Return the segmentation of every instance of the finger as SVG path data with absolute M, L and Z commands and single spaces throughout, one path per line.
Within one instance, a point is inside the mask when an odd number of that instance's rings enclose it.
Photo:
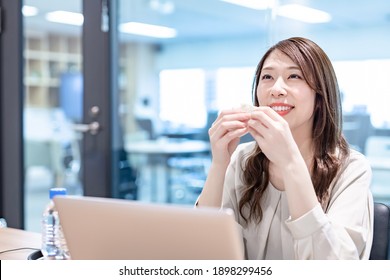
M 259 131 L 251 127 L 248 127 L 248 131 L 255 140 L 259 143 L 259 142 L 263 142 L 265 138 L 264 138 L 263 134 Z
M 241 111 L 242 110 L 236 109 L 231 109 L 229 110 L 225 110 L 220 113 L 217 119 L 218 120 L 227 120 L 225 121 L 234 120 L 242 120 L 249 119 L 251 115 L 250 113 Z
M 259 106 L 261 107 L 257 107 L 252 113 L 252 118 L 253 116 L 255 117 L 259 112 L 263 112 L 265 114 L 274 121 L 278 121 L 285 120 L 282 117 L 271 108 L 267 106 Z
M 283 126 L 287 124 L 287 122 L 285 119 L 272 109 L 268 107 L 262 107 L 252 113 L 251 118 L 253 120 L 255 120 L 259 122 L 264 126 L 267 128 L 276 128 L 281 126 L 279 125 L 283 125 Z M 253 125 L 255 124 L 250 124 Z
M 250 114 L 248 113 L 239 112 L 230 110 L 225 110 L 227 111 L 223 111 L 213 123 L 211 127 L 211 131 L 215 130 L 222 125 L 225 125 L 228 130 L 229 126 L 230 125 L 234 126 L 234 125 L 238 126 L 242 125 L 246 125 L 247 122 L 250 118 Z
M 223 147 L 227 146 L 230 142 L 243 136 L 249 132 L 248 128 L 246 127 L 244 128 L 238 129 L 226 132 L 225 134 L 216 141 L 212 141 L 215 142 L 217 146 L 221 145 Z
M 210 137 L 217 138 L 221 138 L 226 134 L 232 131 L 239 129 L 243 129 L 247 127 L 247 122 L 235 121 L 228 121 L 230 122 L 225 121 L 218 124 L 212 126 L 209 130 L 210 139 L 212 138 Z
M 260 127 L 268 128 L 272 127 L 275 125 L 275 121 L 263 111 L 262 110 L 258 110 L 258 111 L 252 113 L 251 118 L 248 122 L 248 125 L 254 128 L 262 128 Z

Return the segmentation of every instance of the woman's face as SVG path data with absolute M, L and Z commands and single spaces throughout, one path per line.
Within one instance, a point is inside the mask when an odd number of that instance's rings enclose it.
M 303 76 L 302 72 L 298 66 L 289 57 L 278 50 L 274 50 L 267 58 L 260 73 L 259 81 L 256 92 L 260 106 L 268 106 L 272 108 L 288 122 L 290 128 L 293 133 L 298 132 L 298 133 L 305 132 L 311 134 L 313 122 L 313 115 L 315 103 L 315 98 L 316 94 L 314 90 L 310 88 Z

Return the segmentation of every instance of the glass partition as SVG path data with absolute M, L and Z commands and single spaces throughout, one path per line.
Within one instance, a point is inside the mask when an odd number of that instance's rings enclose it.
M 122 119 L 128 147 L 140 141 L 153 140 L 152 144 L 171 143 L 199 140 L 208 141 L 207 130 L 220 110 L 252 102 L 251 88 L 255 66 L 267 48 L 272 44 L 287 37 L 298 36 L 308 37 L 319 44 L 327 53 L 333 62 L 337 73 L 343 95 L 344 122 L 344 132 L 351 145 L 368 156 L 373 165 L 374 177 L 372 189 L 376 200 L 390 200 L 390 189 L 384 185 L 390 176 L 388 153 L 390 136 L 389 115 L 383 100 L 389 90 L 388 69 L 390 34 L 388 11 L 390 5 L 385 1 L 377 0 L 373 2 L 361 1 L 303 1 L 273 0 L 269 1 L 193 0 L 176 1 L 172 0 L 120 1 L 120 30 Z M 139 198 L 148 200 L 155 196 L 160 201 L 165 201 L 168 194 L 173 196 L 170 201 L 191 204 L 201 189 L 210 161 L 210 154 L 171 155 L 158 157 L 145 149 L 145 153 L 127 153 L 133 166 L 142 166 L 138 173 Z M 149 192 L 159 192 L 152 197 Z M 170 187 L 172 192 L 163 192 Z
M 373 168 L 372 190 L 376 201 L 390 201 L 390 189 L 386 184 L 390 179 L 390 117 L 384 100 L 389 94 L 390 27 L 388 0 L 375 0 L 371 1 L 281 0 L 236 1 L 228 0 L 118 0 L 118 26 L 118 91 L 107 93 L 120 96 L 120 103 L 117 109 L 125 148 L 119 154 L 119 185 L 111 186 L 116 197 L 154 202 L 192 205 L 203 187 L 211 159 L 208 135 L 208 129 L 222 109 L 234 107 L 252 101 L 251 85 L 256 65 L 269 46 L 282 39 L 293 36 L 305 36 L 318 43 L 327 53 L 334 64 L 343 95 L 344 131 L 351 145 L 368 156 Z M 83 137 L 69 128 L 80 121 L 82 102 L 80 97 L 83 80 L 81 46 L 82 0 L 62 1 L 26 0 L 23 7 L 25 35 L 25 108 L 24 112 L 25 170 L 25 209 L 27 229 L 38 230 L 42 207 L 47 200 L 48 186 L 68 186 L 69 193 L 82 194 L 80 168 L 82 157 L 79 144 Z M 65 14 L 66 22 L 60 22 L 57 17 Z

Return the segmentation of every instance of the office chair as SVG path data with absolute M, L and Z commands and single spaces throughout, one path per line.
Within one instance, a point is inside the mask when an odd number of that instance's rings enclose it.
M 390 206 L 383 203 L 375 202 L 374 205 L 374 231 L 373 242 L 371 251 L 370 256 L 370 260 L 385 260 L 390 259 L 390 215 Z
M 372 135 L 373 131 L 373 127 L 371 123 L 371 117 L 369 114 L 356 112 L 356 113 L 343 114 L 343 133 L 346 139 L 350 145 L 365 155 L 365 150 L 366 144 L 368 137 Z
M 146 131 L 148 135 L 149 139 L 156 139 L 156 135 L 155 134 L 153 120 L 150 118 L 136 118 L 136 123 L 139 128 L 140 129 Z

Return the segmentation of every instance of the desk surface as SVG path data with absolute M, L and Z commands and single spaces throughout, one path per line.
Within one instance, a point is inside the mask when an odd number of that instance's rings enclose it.
M 157 140 L 148 140 L 136 142 L 127 142 L 125 148 L 128 153 L 155 154 L 164 155 L 187 154 L 196 153 L 201 153 L 210 151 L 210 143 L 206 141 L 192 140 L 181 140 L 179 141 L 163 139 L 159 139 Z
M 24 248 L 22 249 L 8 252 L 0 253 L 0 260 L 27 260 L 28 256 L 35 251 L 40 248 L 41 242 L 41 234 L 34 232 L 30 232 L 22 230 L 11 228 L 0 228 L 0 251 L 2 252 L 7 250 L 11 250 L 20 248 Z

